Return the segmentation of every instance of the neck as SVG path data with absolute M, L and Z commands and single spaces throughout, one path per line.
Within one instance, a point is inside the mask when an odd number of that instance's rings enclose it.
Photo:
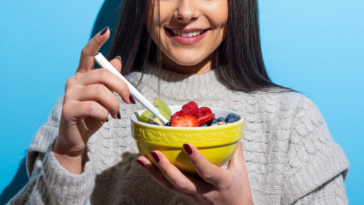
M 165 55 L 162 51 L 162 65 L 164 69 L 172 71 L 183 74 L 200 74 L 205 73 L 211 70 L 216 67 L 213 59 L 217 58 L 216 57 L 216 52 L 212 53 L 209 57 L 199 63 L 195 65 L 182 65 L 178 64 Z

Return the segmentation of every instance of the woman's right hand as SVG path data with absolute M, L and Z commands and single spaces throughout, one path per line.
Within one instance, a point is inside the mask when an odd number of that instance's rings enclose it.
M 81 173 L 82 163 L 82 156 L 88 140 L 107 120 L 109 113 L 114 119 L 120 118 L 119 107 L 120 104 L 113 92 L 119 93 L 123 101 L 129 104 L 134 102 L 130 96 L 130 92 L 126 83 L 125 83 L 115 75 L 106 69 L 94 69 L 94 55 L 109 38 L 110 32 L 107 27 L 91 39 L 89 43 L 82 49 L 79 65 L 75 75 L 67 80 L 65 88 L 64 102 L 59 127 L 59 133 L 53 148 L 54 153 L 60 164 L 73 173 Z M 121 70 L 121 58 L 119 56 L 110 62 L 120 73 Z

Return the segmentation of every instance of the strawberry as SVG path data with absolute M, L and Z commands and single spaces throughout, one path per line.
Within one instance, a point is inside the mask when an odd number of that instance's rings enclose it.
M 204 116 L 197 119 L 199 123 L 200 126 L 208 122 L 209 121 L 213 120 L 215 116 L 213 113 L 211 114 L 209 114 Z
M 171 116 L 171 122 L 172 122 L 176 119 L 182 116 L 190 116 L 188 115 L 194 116 L 187 110 L 182 110 L 175 113 L 175 114 Z
M 199 122 L 195 116 L 187 115 L 183 116 L 181 116 L 176 119 L 173 121 L 171 126 L 174 127 L 199 127 Z
M 190 102 L 182 106 L 182 110 L 188 110 L 192 115 L 196 115 L 194 114 L 196 113 L 198 109 L 198 105 L 193 101 Z
M 212 112 L 210 108 L 206 107 L 200 107 L 196 113 L 195 115 L 198 119 L 202 117 L 207 115 L 212 114 Z

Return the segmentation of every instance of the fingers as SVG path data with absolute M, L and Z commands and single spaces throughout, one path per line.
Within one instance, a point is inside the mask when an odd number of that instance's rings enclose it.
M 158 151 L 151 152 L 151 153 L 154 159 L 157 164 L 160 171 L 169 182 L 178 190 L 184 193 L 196 193 L 197 189 L 194 183 L 183 174 L 176 166 L 172 165 L 169 161 L 162 153 Z
M 240 172 L 242 170 L 246 170 L 245 165 L 242 146 L 241 140 L 240 142 L 239 140 L 237 149 L 236 151 L 230 160 L 228 166 L 228 170 L 234 170 Z
M 184 193 L 175 188 L 173 184 L 166 179 L 165 177 L 158 168 L 151 163 L 148 158 L 147 158 L 143 156 L 139 157 L 137 161 L 144 167 L 146 172 L 151 176 L 153 180 L 157 182 L 159 184 L 166 189 L 171 191 L 175 193 L 180 195 L 184 195 Z
M 83 101 L 91 101 L 100 102 L 111 114 L 115 119 L 118 118 L 119 108 L 120 104 L 119 101 L 113 93 L 105 86 L 101 84 L 94 84 L 87 86 L 83 87 L 79 87 L 73 88 L 72 92 L 66 92 L 65 97 L 65 101 L 71 100 L 80 102 Z
M 79 66 L 76 73 L 83 73 L 93 69 L 94 63 L 95 63 L 94 56 L 95 54 L 102 46 L 108 39 L 110 35 L 109 27 L 106 27 L 92 38 L 86 46 L 82 49 L 81 54 L 79 65 Z
M 78 84 L 81 85 L 85 86 L 93 84 L 103 84 L 109 88 L 109 89 L 118 93 L 120 93 L 119 94 L 123 101 L 129 104 L 133 103 L 130 99 L 130 91 L 126 83 L 124 82 L 120 79 L 114 74 L 106 69 L 100 68 L 102 69 L 95 69 L 90 71 L 85 74 L 79 74 L 75 76 L 70 79 L 69 85 L 71 88 L 73 82 L 77 81 Z
M 230 160 L 227 169 L 233 172 L 233 175 L 239 175 L 241 179 L 242 179 L 244 183 L 243 184 L 246 190 L 249 186 L 249 181 L 247 172 L 244 159 L 242 146 L 242 142 L 240 140 L 237 149 L 235 153 Z
M 103 122 L 107 121 L 108 115 L 109 113 L 107 109 L 98 103 L 94 101 L 85 101 L 81 102 L 69 102 L 63 106 L 62 115 L 65 115 L 64 116 L 67 121 L 73 120 L 75 120 L 70 118 L 82 119 L 81 118 L 91 117 L 99 120 Z
M 110 62 L 113 66 L 113 67 L 117 69 L 120 74 L 122 67 L 122 60 L 120 56 L 117 56 L 112 60 Z
M 195 169 L 201 178 L 207 182 L 216 186 L 218 186 L 223 180 L 225 170 L 221 169 L 218 167 L 210 163 L 201 153 L 197 148 L 190 144 L 184 144 L 183 146 L 186 154 L 193 165 Z
M 231 159 L 230 160 L 228 166 L 228 170 L 233 172 L 232 173 L 232 174 L 235 179 L 240 179 L 243 191 L 243 193 L 245 193 L 248 195 L 246 196 L 251 196 L 251 192 L 249 180 L 245 164 L 243 153 L 242 143 L 243 142 L 239 141 L 238 147 L 235 153 Z M 248 200 L 251 198 L 247 198 Z

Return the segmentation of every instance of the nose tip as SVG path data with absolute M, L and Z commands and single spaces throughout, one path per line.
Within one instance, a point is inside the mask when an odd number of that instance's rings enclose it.
M 177 16 L 177 19 L 181 21 L 186 21 L 186 22 L 196 19 L 193 15 L 192 12 L 184 12 L 181 16 L 181 14 Z
M 189 1 L 182 1 L 181 5 L 176 9 L 175 14 L 175 18 L 181 21 L 187 21 L 185 22 L 196 20 L 198 17 L 198 13 L 197 11 Z

